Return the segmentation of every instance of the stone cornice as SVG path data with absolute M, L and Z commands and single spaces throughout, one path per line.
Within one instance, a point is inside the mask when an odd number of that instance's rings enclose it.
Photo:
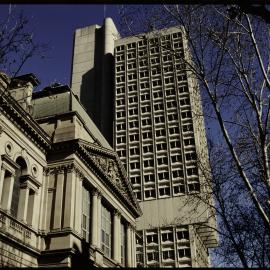
M 50 147 L 51 143 L 50 137 L 28 113 L 15 101 L 8 91 L 6 91 L 0 88 L 0 113 L 4 114 L 7 118 L 15 124 L 19 129 L 45 153 Z

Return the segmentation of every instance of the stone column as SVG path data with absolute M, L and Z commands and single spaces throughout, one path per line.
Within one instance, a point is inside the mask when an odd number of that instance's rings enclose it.
M 35 229 L 39 229 L 38 228 L 39 215 L 38 212 L 40 208 L 40 196 L 41 198 L 40 191 L 40 187 L 38 190 L 34 191 L 33 192 L 30 196 L 29 194 L 29 199 L 28 204 L 32 205 L 31 206 L 31 209 L 29 209 L 29 213 L 28 218 L 29 225 L 33 225 L 31 226 Z
M 98 190 L 94 190 L 92 193 L 92 213 L 91 220 L 92 226 L 91 235 L 92 239 L 91 240 L 91 244 L 96 247 L 101 248 L 101 241 L 100 237 L 101 233 L 101 194 Z
M 27 214 L 28 206 L 29 192 L 29 188 L 26 184 L 24 187 L 21 187 L 20 192 L 18 208 L 18 215 L 17 215 L 19 220 L 25 222 L 26 224 L 27 220 Z
M 134 249 L 133 258 L 133 263 L 134 263 L 133 267 L 136 267 L 137 266 L 136 259 L 136 228 L 134 228 L 133 233 L 133 245 Z
M 75 195 L 75 173 L 72 169 L 67 172 L 66 186 L 65 195 L 65 201 L 64 218 L 64 222 L 63 227 L 66 228 L 73 228 L 74 215 Z M 79 211 L 80 213 L 82 212 L 80 211 Z
M 6 179 L 3 187 L 2 194 L 2 209 L 7 211 L 9 212 L 10 210 L 12 198 L 13 187 L 14 183 L 14 175 L 12 175 L 7 179 Z
M 132 267 L 132 244 L 131 231 L 132 229 L 130 224 L 128 224 L 127 231 L 127 267 Z
M 63 201 L 63 197 L 64 179 L 64 171 L 59 171 L 57 175 L 57 180 L 55 197 L 54 214 L 53 230 L 57 230 L 61 229 L 61 224 L 62 214 L 63 208 L 62 210 Z
M 77 173 L 75 177 L 76 187 L 75 205 L 74 222 L 75 231 L 77 231 L 80 235 L 82 231 L 81 229 L 82 223 L 81 225 L 82 215 L 82 183 L 83 177 L 81 174 Z
M 113 258 L 116 262 L 121 263 L 121 232 L 120 219 L 121 215 L 119 211 L 117 210 L 114 211 L 113 222 Z
M 2 166 L 0 173 L 1 173 L 0 176 L 0 204 L 1 206 L 1 202 L 2 196 L 3 186 L 5 174 L 5 170 Z

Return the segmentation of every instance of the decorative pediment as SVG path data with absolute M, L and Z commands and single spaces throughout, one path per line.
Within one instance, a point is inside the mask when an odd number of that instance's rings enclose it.
M 119 186 L 121 186 L 121 177 L 116 163 L 113 159 L 109 158 L 105 158 L 101 156 L 92 156 L 94 160 L 111 180 L 114 183 Z
M 126 193 L 125 184 L 124 186 L 123 179 L 121 179 L 121 175 L 119 171 L 118 165 L 116 161 L 110 158 L 106 158 L 102 156 L 95 155 L 91 155 L 93 156 L 91 157 L 95 163 L 99 166 L 111 181 L 114 184 L 119 188 L 121 189 L 121 191 Z
M 84 153 L 87 154 L 88 159 L 95 165 L 98 170 L 99 174 L 104 176 L 103 179 L 106 179 L 107 183 L 118 193 L 122 195 L 120 196 L 126 201 L 130 208 L 133 208 L 136 212 L 141 214 L 141 210 L 139 206 L 138 202 L 132 190 L 131 184 L 129 182 L 124 168 L 114 151 L 109 150 L 91 143 L 83 142 L 80 140 L 79 144 Z

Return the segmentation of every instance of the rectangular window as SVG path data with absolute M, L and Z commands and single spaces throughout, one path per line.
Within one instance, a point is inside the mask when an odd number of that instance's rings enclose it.
M 181 106 L 190 105 L 190 101 L 189 98 L 182 98 L 184 99 L 180 99 L 180 104 Z
M 107 257 L 111 258 L 112 242 L 112 219 L 111 212 L 103 205 L 102 204 L 101 215 L 101 247 L 104 253 Z
M 167 89 L 166 92 L 166 96 L 175 96 L 176 94 L 175 89 L 173 88 L 169 88 L 171 89 Z
M 168 158 L 166 157 L 159 157 L 161 158 L 157 158 L 157 161 L 158 165 L 167 165 L 168 163 Z
M 160 172 L 162 173 L 158 173 L 158 180 L 169 180 L 169 173 L 167 172 Z
M 129 109 L 129 115 L 137 115 L 138 113 L 138 109 L 136 108 L 131 108 L 133 109 Z
M 82 234 L 84 239 L 88 242 L 90 241 L 89 237 L 90 233 L 90 196 L 90 192 L 84 187 L 83 186 L 82 203 Z
M 140 59 L 139 64 L 139 66 L 147 66 L 148 62 L 147 64 L 147 59 Z
M 157 233 L 154 233 L 146 235 L 146 243 L 149 244 L 153 243 L 158 244 L 158 235 Z
M 148 252 L 147 255 L 147 260 L 150 261 L 158 261 L 158 252 L 156 251 L 152 252 Z
M 151 119 L 149 118 L 145 118 L 147 119 L 142 119 L 142 126 L 147 126 L 152 124 Z
M 141 101 L 150 100 L 150 96 L 147 92 L 146 94 L 142 94 L 141 97 Z
M 154 166 L 154 162 L 153 159 L 147 159 L 149 160 L 144 160 L 144 167 L 153 167 Z
M 158 129 L 160 130 L 156 130 L 156 136 L 158 137 L 167 135 L 166 134 L 166 133 L 165 129 Z
M 147 146 L 143 146 L 143 151 L 144 153 L 153 152 L 153 146 L 151 145 L 145 145 Z
M 184 240 L 189 240 L 189 233 L 187 228 L 182 228 L 181 230 L 180 228 L 178 232 L 177 230 L 177 240 L 183 241 Z
M 178 120 L 178 116 L 176 112 L 175 114 L 168 114 L 168 120 L 169 122 L 176 121 Z
M 182 248 L 178 250 L 178 254 L 179 258 L 181 258 L 185 257 L 190 258 L 191 256 L 190 248 Z
M 198 175 L 198 169 L 195 167 L 191 167 L 193 168 L 187 168 L 187 175 L 189 176 L 194 175 Z
M 163 259 L 166 260 L 174 260 L 174 250 L 167 250 L 163 251 Z
M 131 170 L 138 169 L 140 169 L 140 163 L 138 162 L 131 162 L 130 165 Z
M 156 194 L 155 189 L 147 189 L 149 190 L 145 190 L 145 196 L 146 200 L 148 198 L 155 198 L 156 196 Z
M 139 134 L 131 134 L 130 136 L 130 140 L 131 142 L 134 141 L 138 141 L 139 139 Z
M 179 134 L 179 128 L 177 127 L 171 127 L 173 128 L 169 128 L 169 134 Z
M 133 155 L 131 156 L 135 155 L 139 155 L 139 147 L 138 146 L 130 148 L 130 155 Z
M 116 49 L 117 52 L 124 50 L 124 45 L 120 45 L 122 46 L 117 46 Z
M 121 111 L 117 112 L 117 118 L 120 118 L 125 117 L 125 111 Z
M 192 116 L 191 111 L 185 111 L 187 112 L 183 112 L 181 113 L 182 119 L 191 118 Z
M 126 155 L 126 150 L 120 150 L 118 151 L 117 152 L 118 156 L 121 157 L 125 157 Z
M 160 79 L 152 81 L 152 83 L 153 87 L 162 85 L 161 80 Z
M 140 84 L 140 88 L 143 89 L 149 88 L 149 83 L 148 82 L 144 82 Z
M 170 157 L 172 158 L 171 159 L 172 163 L 182 162 L 182 156 L 180 155 L 174 155 Z
M 174 82 L 174 77 L 170 76 L 172 77 L 169 77 L 165 78 L 165 84 L 175 83 Z
M 191 145 L 195 145 L 195 141 L 194 138 L 188 138 L 190 139 L 185 139 L 184 141 L 184 145 L 187 146 Z
M 132 128 L 130 129 L 134 128 L 138 128 L 139 125 L 137 120 L 133 120 L 135 121 L 130 121 L 129 124 L 129 128 Z
M 136 73 L 133 73 L 128 75 L 128 80 L 133 80 L 137 78 L 137 77 Z
M 127 129 L 126 128 L 126 124 L 125 123 L 121 123 L 116 125 L 118 126 L 116 127 L 118 131 L 123 130 Z
M 123 87 L 119 87 L 116 89 L 117 93 L 117 94 L 121 94 L 125 92 L 125 88 Z
M 146 113 L 151 112 L 151 107 L 149 106 L 142 106 L 141 109 L 142 114 Z
M 123 99 L 119 99 L 117 100 L 116 101 L 116 105 L 119 106 L 125 105 L 125 100 Z
M 136 67 L 136 62 L 132 62 L 134 63 L 129 63 L 128 66 L 128 70 L 133 69 L 137 68 Z
M 142 135 L 143 139 L 151 139 L 152 137 L 152 132 L 150 131 L 148 132 L 143 132 Z
M 175 170 L 177 171 L 172 171 L 173 178 L 176 178 L 183 177 L 183 171 L 181 170 Z
M 140 71 L 140 72 L 139 75 L 140 73 L 140 78 L 148 77 L 149 75 L 149 74 L 148 70 L 143 70 L 145 71 Z
M 140 176 L 135 176 L 133 177 L 130 178 L 132 184 L 140 184 Z
M 132 96 L 134 97 L 130 97 L 129 100 L 129 104 L 136 103 L 138 102 L 137 96 Z
M 161 197 L 164 196 L 170 196 L 170 187 L 160 187 L 159 190 L 159 194 Z
M 184 194 L 185 192 L 185 188 L 184 183 L 178 183 L 180 184 L 176 185 L 173 186 L 174 194 Z
M 163 100 L 161 99 L 159 99 L 155 101 L 154 104 L 154 109 L 155 111 L 159 110 L 163 110 L 164 109 Z
M 151 64 L 159 64 L 160 62 L 160 61 L 159 57 L 156 57 L 151 59 Z
M 177 105 L 176 101 L 171 101 L 167 102 L 167 107 L 169 108 L 173 108 L 177 107 Z
M 176 148 L 180 147 L 180 141 L 171 141 L 170 144 L 171 148 Z
M 187 80 L 187 76 L 184 74 L 177 76 L 177 79 L 180 83 L 182 81 L 186 81 Z
M 194 152 L 190 152 L 192 153 L 186 153 L 186 161 L 189 161 L 196 160 L 196 153 Z
M 180 88 L 179 86 L 179 91 L 180 95 L 181 93 L 185 93 L 188 92 L 188 87 L 186 86 L 182 86 Z
M 147 182 L 154 182 L 155 180 L 154 174 L 149 174 L 144 176 L 144 181 Z
M 188 125 L 183 125 L 183 132 L 192 132 L 193 131 L 193 127 L 192 124 L 186 124 Z
M 137 89 L 137 85 L 133 84 L 128 86 L 128 91 L 130 92 L 138 90 Z
M 124 136 L 120 136 L 118 137 L 117 138 L 117 144 L 125 143 L 126 141 L 126 137 Z
M 161 91 L 157 91 L 159 92 L 153 92 L 154 99 L 162 98 L 163 96 L 163 92 Z

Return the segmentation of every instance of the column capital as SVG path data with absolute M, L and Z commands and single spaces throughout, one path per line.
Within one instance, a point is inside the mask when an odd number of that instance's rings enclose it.
M 92 196 L 98 196 L 96 197 L 101 198 L 102 195 L 100 190 L 96 188 L 94 188 L 91 190 Z
M 114 209 L 113 211 L 113 215 L 119 217 L 121 217 L 121 213 L 118 209 Z
M 127 228 L 129 228 L 131 230 L 136 231 L 136 226 L 129 223 L 127 223 Z

